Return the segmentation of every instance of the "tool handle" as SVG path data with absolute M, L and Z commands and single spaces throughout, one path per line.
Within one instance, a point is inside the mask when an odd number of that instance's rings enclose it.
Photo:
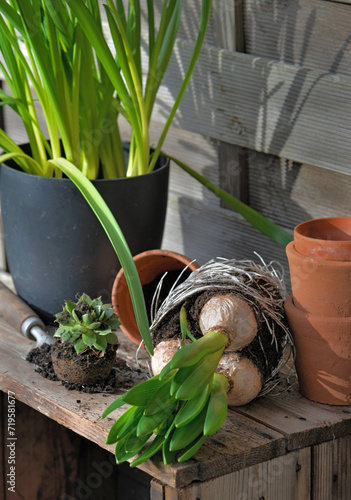
M 20 297 L 15 294 L 6 286 L 0 281 L 0 317 L 2 318 L 10 325 L 25 336 L 29 337 L 32 326 L 38 326 L 45 329 L 45 325 L 37 315 Z

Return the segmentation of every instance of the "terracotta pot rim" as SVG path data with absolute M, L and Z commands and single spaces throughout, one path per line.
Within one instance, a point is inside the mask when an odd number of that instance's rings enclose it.
M 316 265 L 341 268 L 351 267 L 351 260 L 335 260 L 328 258 L 323 259 L 319 258 L 315 255 L 307 255 L 297 250 L 295 241 L 291 241 L 286 247 L 286 253 L 289 258 L 289 254 L 299 258 L 304 261 L 313 263 Z
M 195 260 L 188 257 L 184 255 L 170 250 L 152 249 L 153 250 L 148 250 L 140 253 L 132 257 L 135 262 L 138 262 L 150 257 L 151 256 L 162 256 L 160 257 L 168 256 L 174 258 L 175 258 L 186 265 Z M 123 272 L 122 268 L 118 274 Z
M 314 324 L 322 323 L 327 324 L 332 323 L 342 325 L 347 324 L 351 324 L 351 316 L 322 316 L 316 315 L 306 311 L 302 310 L 294 304 L 293 294 L 292 294 L 287 297 L 285 303 L 285 307 L 298 317 L 303 318 L 307 320 L 312 320 Z
M 334 260 L 351 261 L 351 217 L 344 216 L 338 217 L 330 217 L 308 220 L 297 225 L 294 229 L 294 237 L 295 247 L 300 253 L 318 258 L 330 260 Z
M 200 267 L 196 260 L 179 253 L 169 250 L 154 249 L 145 251 L 133 256 L 139 275 L 142 286 L 152 282 L 157 276 L 163 272 L 175 270 L 180 270 L 188 266 L 190 273 Z M 136 344 L 139 345 L 142 340 L 138 329 L 136 323 L 134 312 L 132 314 L 132 306 L 125 279 L 123 269 L 120 269 L 114 281 L 111 296 L 111 301 L 116 313 L 120 316 L 121 325 L 120 328 L 123 333 Z M 153 273 L 149 265 L 145 266 L 153 257 L 159 263 L 163 263 L 165 268 Z M 169 262 L 173 262 L 173 266 L 169 266 Z M 145 279 L 145 273 L 150 279 Z M 124 319 L 124 312 L 127 314 Z

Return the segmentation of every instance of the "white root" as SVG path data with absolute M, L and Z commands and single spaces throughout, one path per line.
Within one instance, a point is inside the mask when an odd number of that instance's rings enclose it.
M 224 333 L 228 336 L 229 341 L 226 347 L 226 351 L 236 351 L 240 350 L 252 342 L 257 333 L 257 322 L 253 311 L 249 304 L 244 299 L 232 294 L 227 294 L 223 295 L 216 295 L 207 301 L 201 311 L 199 319 L 199 325 L 203 336 L 209 331 L 220 331 Z
M 176 352 L 180 349 L 181 345 L 180 339 L 173 338 L 162 341 L 156 346 L 154 350 L 154 354 L 151 359 L 151 365 L 152 371 L 155 376 L 159 374 L 162 370 L 165 365 L 170 361 Z M 190 343 L 190 340 L 186 339 L 185 344 Z
M 232 352 L 224 353 L 218 365 L 217 372 L 227 376 L 229 383 L 229 389 L 227 394 L 228 402 L 228 406 L 240 406 L 248 403 L 251 401 L 258 395 L 262 388 L 262 376 L 255 364 L 250 359 L 243 357 L 238 353 Z

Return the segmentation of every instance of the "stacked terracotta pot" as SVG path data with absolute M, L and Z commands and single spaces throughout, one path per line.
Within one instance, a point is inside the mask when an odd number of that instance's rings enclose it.
M 294 337 L 296 348 L 296 367 L 301 393 L 313 401 L 335 405 L 351 405 L 351 216 L 310 220 L 299 225 L 294 229 L 294 240 L 286 248 L 290 269 L 292 294 L 287 300 L 285 306 L 290 328 Z

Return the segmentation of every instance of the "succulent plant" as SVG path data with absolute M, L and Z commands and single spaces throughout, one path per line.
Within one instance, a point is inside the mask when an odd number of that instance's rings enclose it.
M 107 346 L 118 344 L 117 335 L 113 332 L 120 324 L 118 317 L 115 313 L 111 304 L 103 304 L 101 297 L 92 300 L 87 294 L 83 293 L 77 303 L 70 301 L 65 301 L 62 312 L 55 314 L 55 320 L 60 326 L 56 331 L 54 337 L 59 338 L 62 343 L 73 342 L 77 355 L 87 349 L 94 349 L 105 352 Z

